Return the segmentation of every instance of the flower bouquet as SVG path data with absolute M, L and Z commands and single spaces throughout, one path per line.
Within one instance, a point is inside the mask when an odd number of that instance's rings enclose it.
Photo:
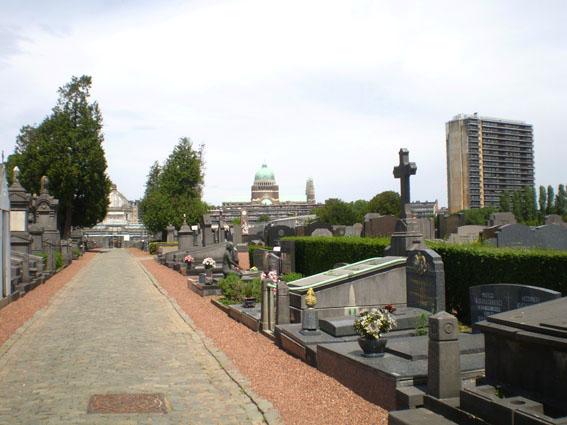
M 359 318 L 355 320 L 354 325 L 356 331 L 361 337 L 379 339 L 383 333 L 386 333 L 396 326 L 396 321 L 392 318 L 392 314 L 396 309 L 391 305 L 389 304 L 382 308 L 373 308 L 372 310 L 364 309 L 359 313 Z
M 207 270 L 215 267 L 216 263 L 211 257 L 208 257 L 204 259 L 202 263 Z
M 194 262 L 194 258 L 190 255 L 186 255 L 184 258 L 184 262 L 187 263 L 192 263 Z

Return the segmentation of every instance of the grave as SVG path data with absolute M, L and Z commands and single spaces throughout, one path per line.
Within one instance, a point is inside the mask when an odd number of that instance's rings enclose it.
M 422 217 L 416 219 L 419 233 L 423 235 L 424 239 L 428 240 L 435 239 L 435 228 L 434 219 L 430 217 Z
M 560 298 L 543 303 L 492 315 L 478 325 L 484 334 L 485 342 L 485 377 L 476 380 L 476 385 L 470 385 L 460 389 L 458 396 L 446 398 L 432 394 L 424 396 L 425 409 L 405 410 L 390 413 L 389 421 L 391 425 L 408 425 L 418 423 L 425 425 L 445 423 L 538 425 L 567 424 L 567 358 L 567 321 L 564 314 L 567 309 L 567 298 Z M 443 365 L 436 372 L 445 378 L 454 373 Z
M 266 241 L 267 245 L 272 247 L 280 245 L 280 241 L 283 237 L 290 236 L 294 236 L 294 231 L 291 227 L 282 225 L 270 225 L 265 229 L 267 234 Z
M 554 224 L 539 226 L 534 228 L 521 224 L 511 224 L 495 228 L 491 235 L 488 230 L 483 232 L 486 242 L 494 246 L 501 247 L 535 248 L 548 249 L 567 250 L 567 228 L 562 225 Z
M 469 288 L 469 299 L 471 319 L 471 324 L 475 324 L 484 320 L 488 317 L 496 314 L 556 299 L 561 297 L 561 293 L 549 289 L 526 285 L 500 283 L 502 284 L 491 284 L 474 286 Z
M 407 283 L 407 306 L 420 308 L 430 312 L 438 312 L 445 309 L 445 280 L 443 264 L 440 256 L 434 251 L 430 249 L 408 251 L 406 285 Z
M 448 216 L 444 215 L 439 215 L 439 232 L 438 237 L 441 239 L 445 239 L 448 235 L 456 233 L 458 228 L 465 225 L 465 219 L 463 213 L 458 213 L 460 214 Z
M 517 222 L 513 213 L 511 212 L 501 212 L 497 213 L 491 214 L 489 221 L 489 227 L 498 226 L 509 225 L 516 224 Z
M 346 230 L 347 226 L 343 225 L 333 225 L 332 228 L 333 228 L 332 235 L 335 237 L 344 237 L 346 234 Z
M 544 223 L 545 225 L 554 224 L 563 225 L 565 224 L 563 220 L 562 216 L 555 214 L 551 214 L 544 217 Z
M 480 235 L 486 228 L 485 226 L 473 225 L 465 225 L 457 228 L 457 233 L 450 234 L 448 240 L 450 243 L 459 244 L 467 244 L 474 243 L 478 242 Z
M 333 232 L 325 228 L 316 228 L 311 234 L 311 236 L 316 237 L 333 237 Z
M 358 238 L 362 236 L 363 229 L 363 225 L 360 223 L 356 223 L 352 226 L 346 226 L 345 231 L 345 237 L 353 237 Z
M 367 222 L 365 219 L 365 228 L 364 232 L 366 237 L 390 237 L 395 231 L 396 225 L 399 219 L 399 217 L 389 215 L 387 216 L 382 216 L 369 218 Z
M 332 232 L 333 230 L 331 225 L 330 224 L 319 221 L 315 221 L 304 226 L 304 235 L 307 236 L 332 236 Z M 318 232 L 315 235 L 312 233 L 318 229 L 324 229 L 328 231 L 328 233 L 326 232 Z

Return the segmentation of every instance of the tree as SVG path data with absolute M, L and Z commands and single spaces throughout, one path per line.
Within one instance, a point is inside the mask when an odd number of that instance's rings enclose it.
M 369 201 L 363 200 L 357 200 L 350 203 L 353 210 L 357 217 L 356 221 L 360 223 L 364 222 L 364 216 L 367 208 L 368 202 Z
M 564 217 L 567 213 L 567 193 L 563 184 L 558 185 L 558 194 L 556 195 L 555 204 L 556 213 Z
M 140 204 L 140 210 L 143 224 L 151 233 L 163 232 L 169 223 L 177 228 L 181 227 L 185 216 L 188 223 L 193 224 L 202 222 L 202 215 L 209 210 L 209 206 L 201 200 L 202 188 L 204 177 L 204 162 L 203 155 L 204 145 L 195 150 L 192 142 L 188 137 L 178 139 L 180 140 L 166 160 L 162 167 L 157 161 L 152 165 L 148 174 L 144 196 Z
M 511 211 L 511 207 L 510 194 L 508 190 L 504 190 L 501 196 L 500 197 L 499 204 L 499 208 L 500 212 L 509 212 Z
M 62 238 L 69 238 L 72 227 L 91 227 L 104 219 L 108 210 L 111 182 L 106 173 L 107 165 L 103 148 L 102 118 L 97 101 L 89 103 L 92 78 L 83 74 L 80 78 L 72 77 L 71 81 L 58 89 L 59 97 L 57 104 L 52 110 L 52 114 L 46 117 L 39 126 L 23 126 L 17 138 L 14 154 L 8 158 L 8 167 L 11 171 L 17 165 L 21 170 L 20 183 L 30 192 L 39 194 L 42 175 L 49 177 L 49 193 L 59 200 L 58 221 Z
M 401 199 L 400 195 L 396 192 L 392 191 L 385 191 L 373 197 L 368 203 L 366 211 L 367 213 L 371 212 L 378 213 L 382 215 L 387 215 L 400 216 L 401 212 Z
M 326 200 L 324 205 L 316 210 L 315 213 L 320 220 L 332 225 L 352 225 L 357 222 L 357 216 L 351 204 L 345 202 L 339 199 L 331 198 Z
M 547 208 L 547 193 L 546 188 L 542 185 L 540 185 L 539 190 L 539 210 L 543 216 L 544 215 L 545 215 Z
M 533 225 L 537 224 L 536 215 L 537 208 L 536 193 L 535 188 L 531 186 L 527 185 L 524 188 L 522 195 L 523 197 L 522 210 L 523 222 L 527 224 Z
M 548 184 L 547 191 L 547 206 L 546 210 L 547 214 L 553 214 L 555 213 L 554 200 L 555 202 L 554 190 L 552 186 Z
M 269 215 L 261 215 L 258 219 L 257 221 L 260 222 L 269 222 L 271 219 Z
M 523 222 L 523 200 L 522 191 L 520 190 L 515 190 L 513 194 L 513 212 L 515 217 L 518 222 Z

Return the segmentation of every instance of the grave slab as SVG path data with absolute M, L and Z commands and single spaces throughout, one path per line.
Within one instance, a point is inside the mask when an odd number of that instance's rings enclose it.
M 188 278 L 187 283 L 187 287 L 194 292 L 200 296 L 203 297 L 222 295 L 222 290 L 219 286 L 215 284 L 209 285 L 203 284 L 193 279 Z

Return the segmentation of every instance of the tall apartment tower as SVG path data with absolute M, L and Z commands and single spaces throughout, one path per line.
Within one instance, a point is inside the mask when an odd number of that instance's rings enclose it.
M 446 139 L 448 194 L 449 213 L 454 213 L 463 209 L 471 209 L 492 206 L 499 207 L 499 199 L 503 191 L 507 189 L 510 193 L 527 185 L 534 186 L 535 182 L 534 173 L 533 126 L 524 122 L 484 117 L 475 114 L 471 115 L 459 114 L 446 124 Z

